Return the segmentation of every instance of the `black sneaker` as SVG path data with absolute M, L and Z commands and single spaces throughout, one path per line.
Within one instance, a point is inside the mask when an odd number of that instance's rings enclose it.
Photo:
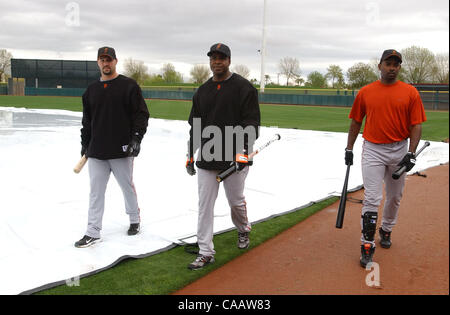
M 379 233 L 380 239 L 380 243 L 381 247 L 386 248 L 386 249 L 390 248 L 392 244 L 391 239 L 391 232 L 385 232 L 380 226 Z
M 198 255 L 195 261 L 188 265 L 188 269 L 193 270 L 197 270 L 202 268 L 209 264 L 214 263 L 215 261 L 214 256 L 210 256 Z
M 140 224 L 138 223 L 133 223 L 135 224 L 130 224 L 130 226 L 128 230 L 128 235 L 135 235 L 139 233 L 140 229 Z
M 90 237 L 86 235 L 84 235 L 84 237 L 80 240 L 75 243 L 75 247 L 79 248 L 83 248 L 88 247 L 100 241 L 100 238 L 96 238 Z
M 375 249 L 374 245 L 373 245 L 370 243 L 366 243 L 362 245 L 361 246 L 361 254 L 360 263 L 363 268 L 364 268 L 373 261 L 373 257 Z
M 241 249 L 247 249 L 249 246 L 250 241 L 249 238 L 249 232 L 238 232 L 238 248 Z

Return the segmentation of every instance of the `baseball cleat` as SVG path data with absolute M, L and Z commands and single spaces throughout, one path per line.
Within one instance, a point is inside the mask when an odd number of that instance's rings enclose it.
M 249 232 L 238 232 L 238 248 L 241 249 L 247 249 L 249 246 L 250 241 L 249 238 Z
M 78 248 L 83 248 L 88 247 L 100 241 L 100 238 L 96 238 L 90 237 L 86 235 L 84 235 L 84 237 L 75 243 L 74 246 Z
M 199 254 L 201 255 L 198 255 L 195 261 L 188 265 L 188 269 L 193 270 L 197 270 L 202 268 L 209 264 L 214 263 L 215 261 L 214 256 L 206 256 Z
M 385 232 L 380 226 L 379 233 L 380 239 L 380 243 L 381 247 L 386 248 L 386 249 L 390 248 L 392 244 L 391 239 L 391 232 Z
M 127 232 L 129 236 L 130 235 L 135 235 L 139 233 L 140 229 L 140 224 L 138 223 L 132 223 L 134 224 L 130 224 L 130 226 Z
M 362 245 L 361 246 L 361 254 L 360 263 L 363 268 L 365 268 L 368 264 L 372 263 L 373 259 L 374 252 L 375 250 L 375 246 L 370 243 L 366 243 Z

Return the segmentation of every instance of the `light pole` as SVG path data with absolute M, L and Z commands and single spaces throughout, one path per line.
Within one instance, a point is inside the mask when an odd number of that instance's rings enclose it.
M 267 0 L 264 0 L 263 17 L 263 29 L 262 38 L 261 57 L 261 72 L 260 89 L 260 93 L 264 93 L 265 79 L 264 74 L 265 76 L 265 67 L 264 60 L 265 56 L 266 36 L 266 4 Z

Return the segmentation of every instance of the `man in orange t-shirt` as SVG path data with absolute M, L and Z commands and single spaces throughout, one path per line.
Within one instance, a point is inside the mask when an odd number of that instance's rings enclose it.
M 411 170 L 415 163 L 415 152 L 421 137 L 422 125 L 426 118 L 419 92 L 412 86 L 396 79 L 401 68 L 402 56 L 398 51 L 390 49 L 384 51 L 378 66 L 381 75 L 381 79 L 363 87 L 356 96 L 349 116 L 352 120 L 349 130 L 345 158 L 346 165 L 353 165 L 353 147 L 362 125 L 364 118 L 366 119 L 363 134 L 362 172 L 364 188 L 364 196 L 361 225 L 362 229 L 360 265 L 363 267 L 372 262 L 375 249 L 375 237 L 379 206 L 383 196 L 383 181 L 385 185 L 386 198 L 384 205 L 382 222 L 379 230 L 380 244 L 383 248 L 389 248 L 391 244 L 391 232 L 397 220 L 399 207 L 405 182 L 406 171 L 397 181 L 392 178 L 392 174 L 400 166 L 406 166 L 407 171 Z

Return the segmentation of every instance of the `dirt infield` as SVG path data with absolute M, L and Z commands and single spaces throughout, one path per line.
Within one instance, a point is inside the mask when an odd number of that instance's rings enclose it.
M 389 249 L 384 249 L 377 245 L 374 260 L 377 264 L 370 271 L 359 266 L 360 244 L 360 221 L 361 203 L 348 201 L 343 229 L 336 229 L 335 225 L 338 202 L 332 205 L 268 241 L 175 293 L 175 294 L 196 295 L 234 294 L 238 295 L 333 294 L 367 294 L 371 295 L 388 294 L 406 295 L 413 294 L 449 294 L 449 164 L 419 172 L 424 176 L 408 176 L 397 225 L 392 232 L 393 246 Z M 349 195 L 350 198 L 363 199 L 363 189 Z

